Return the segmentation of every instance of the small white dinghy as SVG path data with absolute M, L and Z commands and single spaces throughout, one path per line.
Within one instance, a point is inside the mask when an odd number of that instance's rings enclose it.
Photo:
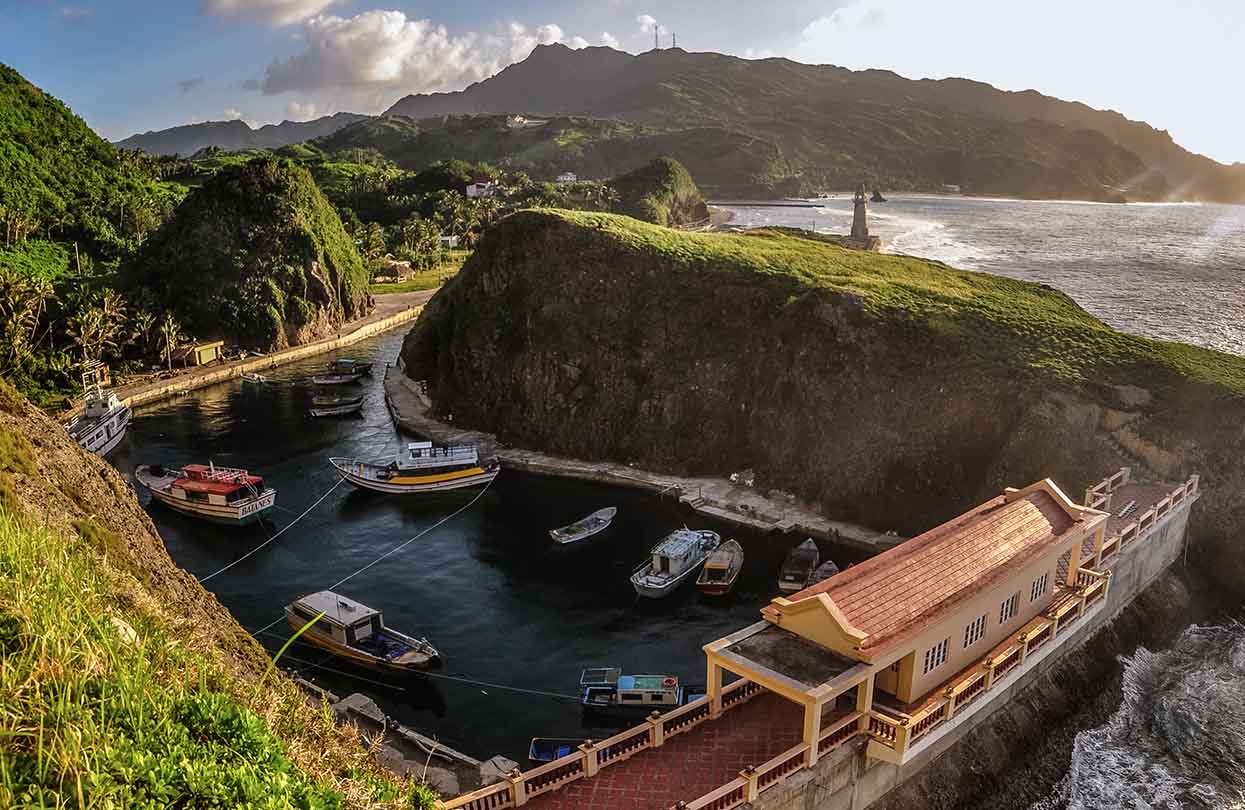
M 363 395 L 355 396 L 341 396 L 337 397 L 329 396 L 313 398 L 310 414 L 314 417 L 326 417 L 347 415 L 361 410 L 364 399 Z
M 618 511 L 616 507 L 608 507 L 597 511 L 574 523 L 562 527 L 549 530 L 549 535 L 555 543 L 561 546 L 567 546 L 582 542 L 604 531 L 609 528 Z
M 259 374 L 251 372 L 245 372 L 241 374 L 241 379 L 244 384 L 257 385 L 262 385 L 268 382 L 267 378 Z
M 653 547 L 650 558 L 637 567 L 630 578 L 633 587 L 640 596 L 658 598 L 671 594 L 683 583 L 696 574 L 708 555 L 721 544 L 720 536 L 714 531 L 683 528 L 670 534 Z
M 332 373 L 312 376 L 312 382 L 318 385 L 343 385 L 357 382 L 365 375 L 358 372 L 348 372 L 346 373 Z

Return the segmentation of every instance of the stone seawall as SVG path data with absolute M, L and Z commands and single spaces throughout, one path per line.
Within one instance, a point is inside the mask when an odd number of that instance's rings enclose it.
M 811 770 L 802 771 L 747 806 L 759 810 L 930 810 L 971 798 L 975 788 L 1008 765 L 1011 744 L 1022 751 L 1027 742 L 1044 736 L 1049 719 L 1040 708 L 1054 701 L 1070 701 L 1068 696 L 1105 687 L 1101 665 L 1114 661 L 1115 653 L 1108 649 L 1097 652 L 1098 660 L 1082 661 L 1081 649 L 1119 618 L 1182 555 L 1191 505 L 1188 501 L 1161 520 L 1146 540 L 1126 549 L 1108 566 L 1113 573 L 1106 607 L 1073 631 L 1058 651 L 1006 688 L 988 693 L 978 711 L 953 720 L 938 739 L 902 767 L 866 758 L 864 739 L 830 753 Z M 1178 611 L 1183 607 L 1181 596 L 1164 592 L 1163 600 Z M 1179 591 L 1180 587 L 1164 582 L 1159 587 Z M 1064 705 L 1065 715 L 1075 711 L 1075 705 Z

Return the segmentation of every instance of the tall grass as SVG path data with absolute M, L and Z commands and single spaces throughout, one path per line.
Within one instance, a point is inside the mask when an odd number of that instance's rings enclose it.
M 84 540 L 70 540 L 0 513 L 0 807 L 145 808 L 168 807 L 225 808 L 313 808 L 425 806 L 427 790 L 382 775 L 361 747 L 343 745 L 329 710 L 312 711 L 297 688 L 284 679 L 259 687 L 226 670 L 210 651 L 193 648 L 193 632 L 163 614 L 132 576 L 112 568 Z

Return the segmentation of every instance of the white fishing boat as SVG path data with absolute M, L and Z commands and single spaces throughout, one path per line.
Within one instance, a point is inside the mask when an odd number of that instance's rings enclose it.
M 562 527 L 549 530 L 549 534 L 555 543 L 562 546 L 568 546 L 585 541 L 609 528 L 618 511 L 616 507 L 608 507 L 597 511 L 574 523 Z
M 728 540 L 708 556 L 696 582 L 697 589 L 706 595 L 717 596 L 728 594 L 734 586 L 742 570 L 744 559 L 744 552 L 739 543 L 733 540 Z
M 363 667 L 386 672 L 406 672 L 424 669 L 439 660 L 439 653 L 426 638 L 415 638 L 388 627 L 384 622 L 382 612 L 331 591 L 320 591 L 300 598 L 285 607 L 284 612 L 291 627 L 296 631 L 320 616 L 299 638 Z
M 721 538 L 715 531 L 682 528 L 670 534 L 653 547 L 650 558 L 636 568 L 630 578 L 633 587 L 640 596 L 658 598 L 669 595 L 681 584 L 696 574 L 708 555 L 720 546 Z
M 103 457 L 113 450 L 123 438 L 132 418 L 132 410 L 120 401 L 116 395 L 104 387 L 108 370 L 101 364 L 95 363 L 88 366 L 82 377 L 84 393 L 84 412 L 67 423 L 65 427 L 71 438 L 87 451 Z
M 360 411 L 362 407 L 364 398 L 361 394 L 356 396 L 343 396 L 335 397 L 331 396 L 317 397 L 313 398 L 310 414 L 315 417 L 326 417 L 346 415 Z
M 242 469 L 216 467 L 210 464 L 190 464 L 180 468 L 166 468 L 160 465 L 141 465 L 134 470 L 137 481 L 148 489 L 155 500 L 181 513 L 226 525 L 244 525 L 258 521 L 275 506 L 276 490 L 265 485 L 263 477 L 253 475 Z
M 244 384 L 258 385 L 262 385 L 268 382 L 267 378 L 259 374 L 251 372 L 245 372 L 240 375 L 241 379 Z
M 378 464 L 350 458 L 334 457 L 329 459 L 340 475 L 356 487 L 392 494 L 421 494 L 450 491 L 484 485 L 492 481 L 501 469 L 495 462 L 487 465 L 481 463 L 477 448 L 473 446 L 434 447 L 430 441 L 409 442 L 397 459 L 386 464 Z
M 813 572 L 819 564 L 820 560 L 819 551 L 815 541 L 810 538 L 789 551 L 781 567 L 778 582 L 778 587 L 781 593 L 793 593 L 801 590 L 809 584 Z
M 314 375 L 312 378 L 313 383 L 320 385 L 343 385 L 353 383 L 359 381 L 365 374 L 355 371 L 353 372 L 343 372 Z

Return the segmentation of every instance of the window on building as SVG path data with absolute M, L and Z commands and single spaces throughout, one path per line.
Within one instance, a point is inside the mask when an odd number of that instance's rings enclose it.
M 944 640 L 925 651 L 923 673 L 927 674 L 945 662 L 947 658 L 949 643 L 949 638 Z
M 964 647 L 967 648 L 983 638 L 985 633 L 986 620 L 986 616 L 982 615 L 966 626 L 964 637 Z
M 1002 602 L 1000 610 L 999 623 L 1003 624 L 1015 617 L 1017 615 L 1018 607 L 1019 593 L 1015 593 L 1006 600 Z
M 1044 573 L 1033 581 L 1031 592 L 1031 601 L 1034 601 L 1046 594 L 1048 586 L 1048 573 Z

